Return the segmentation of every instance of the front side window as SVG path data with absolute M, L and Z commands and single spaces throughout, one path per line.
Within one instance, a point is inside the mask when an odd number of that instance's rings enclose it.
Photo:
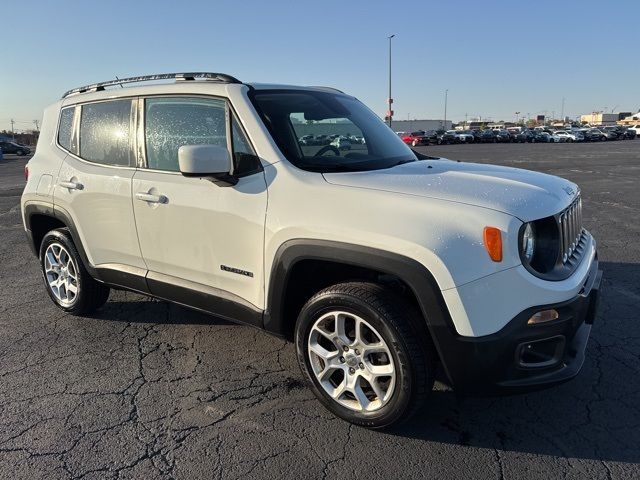
M 130 124 L 131 100 L 116 100 L 92 104 L 84 104 L 81 108 L 80 133 L 80 157 L 86 160 L 100 164 L 118 166 L 129 166 L 131 157 L 130 141 Z
M 75 107 L 69 107 L 62 110 L 60 116 L 59 128 L 58 135 L 58 139 L 59 145 L 67 150 L 71 151 L 71 142 L 73 126 L 73 120 L 75 111 Z
M 185 145 L 215 145 L 227 147 L 226 118 L 226 106 L 225 101 L 217 99 L 199 98 L 178 98 L 164 97 L 145 99 L 145 139 L 147 163 L 148 168 L 157 170 L 170 171 L 179 171 L 178 156 L 179 147 Z
M 416 156 L 404 143 L 382 120 L 355 98 L 343 94 L 305 90 L 255 90 L 249 96 L 279 148 L 287 159 L 300 168 L 312 171 L 356 171 L 380 169 L 416 160 Z

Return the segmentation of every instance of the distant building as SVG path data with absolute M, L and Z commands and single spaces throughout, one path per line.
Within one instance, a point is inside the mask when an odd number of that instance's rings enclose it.
M 593 112 L 585 115 L 581 115 L 580 119 L 581 123 L 587 123 L 591 125 L 615 125 L 618 120 L 618 114 L 609 113 Z
M 423 130 L 423 131 L 436 130 L 448 130 L 452 129 L 453 122 L 449 120 L 445 122 L 442 120 L 431 120 L 425 119 L 421 120 L 415 119 L 417 120 L 393 120 L 391 127 L 394 131 L 398 131 L 409 132 Z
M 640 123 L 640 110 L 639 112 L 634 114 L 630 114 L 627 116 L 619 120 L 617 123 L 621 125 L 635 125 Z

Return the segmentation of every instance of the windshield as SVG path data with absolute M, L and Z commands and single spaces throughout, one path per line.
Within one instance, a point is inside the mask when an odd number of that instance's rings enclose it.
M 417 160 L 416 156 L 392 130 L 370 110 L 355 98 L 343 94 L 326 92 L 299 90 L 255 90 L 250 93 L 250 98 L 278 146 L 287 159 L 301 169 L 323 172 L 336 171 L 358 171 L 388 168 L 399 164 Z

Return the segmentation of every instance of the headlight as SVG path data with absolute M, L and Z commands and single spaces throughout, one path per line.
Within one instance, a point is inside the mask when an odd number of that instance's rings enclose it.
M 532 261 L 535 251 L 536 243 L 534 226 L 530 223 L 527 223 L 522 236 L 521 245 L 521 250 L 522 254 L 526 261 L 530 263 Z

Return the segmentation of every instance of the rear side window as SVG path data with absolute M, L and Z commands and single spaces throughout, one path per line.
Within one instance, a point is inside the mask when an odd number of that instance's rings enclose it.
M 58 135 L 58 142 L 60 146 L 67 150 L 72 151 L 71 143 L 73 124 L 73 120 L 75 111 L 75 107 L 69 107 L 62 110 L 60 116 Z
M 157 170 L 172 171 L 179 171 L 178 158 L 178 150 L 180 146 L 189 145 L 215 145 L 227 147 L 226 106 L 224 100 L 200 98 L 165 98 L 150 98 L 145 100 L 145 140 L 147 163 L 148 168 Z M 238 148 L 247 148 L 240 143 Z
M 82 105 L 80 125 L 80 157 L 86 160 L 100 164 L 118 166 L 130 166 L 130 124 L 131 100 L 116 100 L 105 102 Z

